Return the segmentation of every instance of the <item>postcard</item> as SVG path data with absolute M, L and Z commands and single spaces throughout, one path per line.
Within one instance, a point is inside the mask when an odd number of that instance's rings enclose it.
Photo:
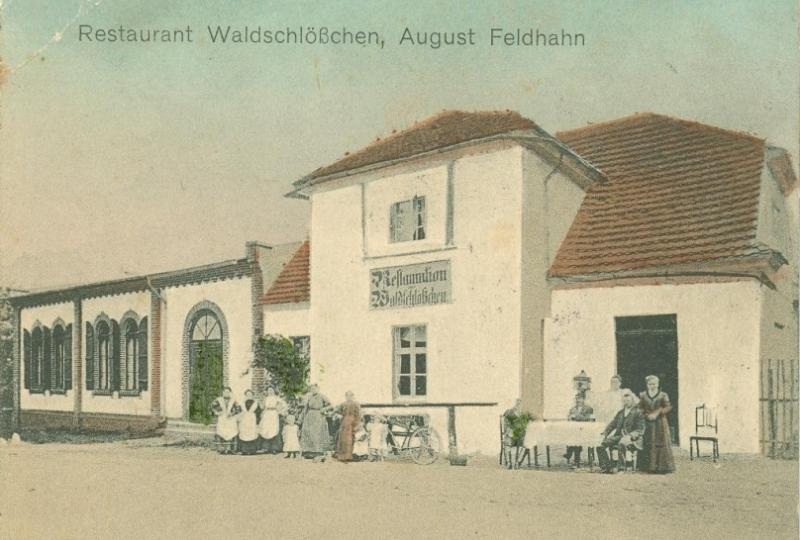
M 69 0 L 0 0 L 0 537 L 12 539 L 169 538 L 679 538 L 798 538 L 798 269 L 800 253 L 800 50 L 797 2 L 704 1 L 276 2 Z

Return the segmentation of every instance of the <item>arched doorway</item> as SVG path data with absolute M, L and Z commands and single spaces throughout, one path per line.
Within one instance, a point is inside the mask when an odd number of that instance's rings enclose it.
M 226 376 L 227 330 L 221 312 L 208 302 L 195 307 L 188 316 L 185 337 L 186 366 L 188 387 L 183 394 L 186 398 L 185 407 L 187 418 L 193 422 L 208 424 L 213 422 L 214 418 L 210 410 L 213 400 L 221 394 L 222 389 L 226 382 Z

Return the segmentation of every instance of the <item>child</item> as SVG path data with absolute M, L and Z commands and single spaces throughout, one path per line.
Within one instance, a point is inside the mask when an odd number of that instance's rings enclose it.
M 369 454 L 369 435 L 363 423 L 364 422 L 359 422 L 354 434 L 353 456 L 358 460 L 364 460 Z
M 583 393 L 578 393 L 575 397 L 575 406 L 570 409 L 568 417 L 568 420 L 572 421 L 585 422 L 592 420 L 593 410 L 592 408 L 585 404 L 585 397 Z M 574 457 L 574 466 L 579 467 L 581 458 L 582 447 L 578 446 L 568 446 L 565 456 L 568 465 L 571 457 Z
M 286 454 L 285 459 L 292 458 L 299 458 L 300 454 L 300 445 L 298 437 L 298 428 L 296 424 L 294 415 L 289 414 L 286 418 L 285 424 L 283 428 L 282 436 L 283 442 L 283 450 Z
M 367 426 L 367 430 L 369 433 L 369 449 L 370 461 L 383 461 L 386 448 L 386 440 L 388 432 L 388 426 L 385 417 L 379 414 L 373 416 Z

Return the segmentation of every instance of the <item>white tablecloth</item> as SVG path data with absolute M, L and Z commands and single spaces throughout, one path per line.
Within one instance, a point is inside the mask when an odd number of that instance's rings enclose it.
M 598 446 L 602 440 L 601 435 L 606 425 L 596 422 L 581 422 L 561 420 L 551 421 L 533 421 L 528 424 L 523 444 L 527 448 L 547 446 Z

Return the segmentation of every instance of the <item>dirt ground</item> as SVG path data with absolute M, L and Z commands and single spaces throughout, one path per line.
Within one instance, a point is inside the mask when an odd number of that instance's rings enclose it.
M 798 462 L 724 456 L 720 465 L 677 457 L 678 472 L 664 477 L 632 473 L 608 475 L 565 469 L 511 471 L 499 468 L 494 458 L 473 458 L 466 467 L 452 467 L 442 460 L 428 467 L 402 462 L 366 463 L 317 463 L 274 456 L 220 456 L 202 448 L 167 448 L 155 440 L 94 444 L 28 444 L 0 448 L 0 539 L 177 538 L 373 538 L 699 538 L 798 538 Z

